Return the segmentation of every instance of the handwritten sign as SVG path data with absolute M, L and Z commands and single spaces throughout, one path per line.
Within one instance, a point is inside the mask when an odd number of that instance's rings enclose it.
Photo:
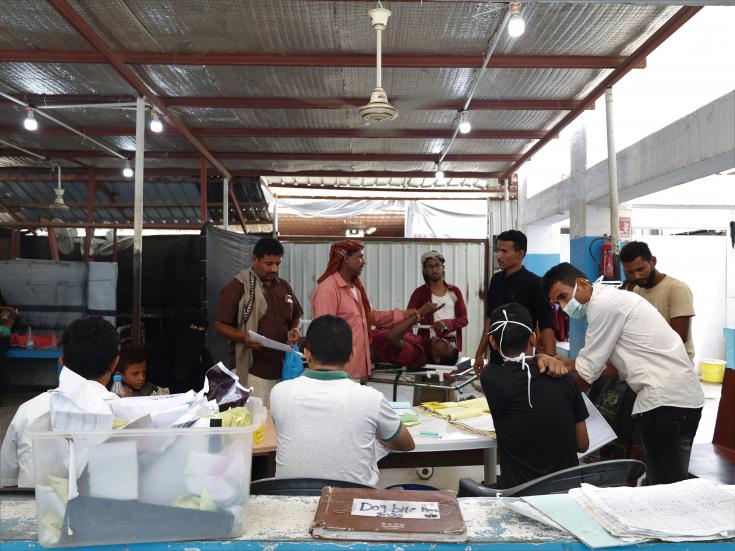
M 359 498 L 354 498 L 352 505 L 352 516 L 382 517 L 412 519 L 439 519 L 440 517 L 438 502 L 391 501 Z

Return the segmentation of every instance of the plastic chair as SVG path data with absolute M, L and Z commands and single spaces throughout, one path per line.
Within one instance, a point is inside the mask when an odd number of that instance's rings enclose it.
M 375 488 L 372 486 L 364 485 L 348 481 L 314 478 L 267 478 L 254 481 L 251 484 L 251 495 L 273 495 L 296 496 L 320 496 L 322 488 L 328 486 L 346 488 Z
M 499 489 L 487 487 L 469 478 L 461 478 L 459 485 L 458 497 L 503 497 L 539 495 L 562 493 L 586 483 L 601 487 L 632 485 L 646 472 L 645 464 L 641 461 L 629 459 L 621 459 L 581 465 L 562 470 L 536 479 L 511 488 Z

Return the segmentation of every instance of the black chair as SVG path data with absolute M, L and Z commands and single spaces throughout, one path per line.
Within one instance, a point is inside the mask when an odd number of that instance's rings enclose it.
M 322 488 L 328 486 L 346 488 L 375 488 L 372 486 L 364 485 L 348 481 L 314 478 L 267 478 L 254 481 L 251 484 L 251 495 L 273 495 L 296 496 L 320 496 Z
M 563 493 L 584 483 L 591 484 L 600 487 L 608 487 L 632 485 L 646 472 L 645 464 L 641 461 L 629 459 L 621 459 L 581 465 L 562 470 L 536 479 L 511 488 L 499 489 L 487 487 L 469 478 L 461 478 L 459 485 L 458 497 L 515 497 Z

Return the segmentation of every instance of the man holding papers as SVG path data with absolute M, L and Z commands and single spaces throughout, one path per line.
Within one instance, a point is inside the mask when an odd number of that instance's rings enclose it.
M 638 295 L 588 281 L 583 273 L 569 263 L 562 263 L 548 271 L 543 278 L 544 288 L 550 299 L 561 306 L 570 317 L 587 320 L 584 346 L 573 361 L 566 366 L 576 372 L 580 386 L 586 388 L 598 378 L 620 376 L 637 395 L 632 412 L 638 419 L 649 484 L 665 484 L 687 479 L 692 443 L 700 420 L 704 396 L 695 371 L 681 338 L 651 304 Z M 549 374 L 559 374 L 552 368 Z
M 214 325 L 215 331 L 230 341 L 230 366 L 237 374 L 244 385 L 253 386 L 255 396 L 261 397 L 267 407 L 271 390 L 281 377 L 284 356 L 283 352 L 266 347 L 259 341 L 251 337 L 248 332 L 252 331 L 277 342 L 293 344 L 300 338 L 298 328 L 303 310 L 287 281 L 277 277 L 284 251 L 280 242 L 272 238 L 262 238 L 256 244 L 253 250 L 251 267 L 237 274 L 233 280 L 222 289 Z

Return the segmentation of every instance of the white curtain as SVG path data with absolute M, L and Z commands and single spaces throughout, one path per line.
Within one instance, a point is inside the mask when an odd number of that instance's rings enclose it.
M 405 222 L 405 236 L 417 238 L 487 238 L 487 201 L 483 200 L 421 201 L 412 201 L 407 204 Z M 510 221 L 505 221 L 505 206 L 503 201 L 491 201 L 491 212 L 493 219 L 493 233 L 497 234 L 506 229 L 514 228 L 516 224 L 517 205 L 515 201 L 511 202 L 510 215 Z
M 292 210 L 305 217 L 348 218 L 348 217 L 361 215 L 394 207 L 398 207 L 402 206 L 403 202 L 394 200 L 361 200 L 357 201 L 351 200 L 299 200 L 278 198 L 278 208 L 285 207 Z

